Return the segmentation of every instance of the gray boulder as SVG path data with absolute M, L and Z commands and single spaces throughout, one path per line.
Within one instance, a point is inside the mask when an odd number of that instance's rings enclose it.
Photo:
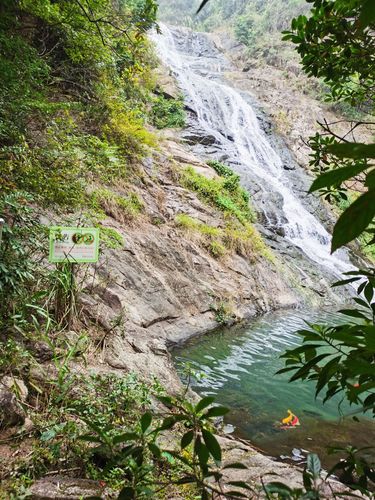
M 0 428 L 4 428 L 11 427 L 16 425 L 23 424 L 25 420 L 25 413 L 23 409 L 17 400 L 16 396 L 9 388 L 2 384 L 0 384 Z

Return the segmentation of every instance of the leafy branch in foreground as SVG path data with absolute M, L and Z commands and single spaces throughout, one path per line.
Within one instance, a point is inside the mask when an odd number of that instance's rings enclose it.
M 347 279 L 337 282 L 335 286 L 357 284 L 357 296 L 354 300 L 358 307 L 339 311 L 347 321 L 340 325 L 332 326 L 313 324 L 307 324 L 311 329 L 304 329 L 297 332 L 303 339 L 302 345 L 283 354 L 286 366 L 277 373 L 294 372 L 290 381 L 301 380 L 313 380 L 316 385 L 316 397 L 325 389 L 324 403 L 338 394 L 342 393 L 351 405 L 355 406 L 358 413 L 372 412 L 375 417 L 375 302 L 374 298 L 375 278 L 375 269 L 364 271 L 355 271 L 346 273 Z
M 326 100 L 333 102 L 346 102 L 363 117 L 360 121 L 342 120 L 329 124 L 325 122 L 320 124 L 323 130 L 310 139 L 309 145 L 312 149 L 312 159 L 309 164 L 319 173 L 309 192 L 318 191 L 329 201 L 347 200 L 349 205 L 340 216 L 333 230 L 332 252 L 358 237 L 370 227 L 375 215 L 375 190 L 374 173 L 375 143 L 363 143 L 363 134 L 372 137 L 375 125 L 370 115 L 374 112 L 375 96 L 375 73 L 374 69 L 375 39 L 374 33 L 375 21 L 375 3 L 370 0 L 311 0 L 312 8 L 308 16 L 302 15 L 293 19 L 290 30 L 284 32 L 284 39 L 293 42 L 301 58 L 302 67 L 308 76 L 322 79 L 327 89 Z M 358 194 L 357 199 L 348 200 L 348 190 Z M 355 133 L 361 132 L 358 140 Z M 342 132 L 342 127 L 346 127 L 346 131 Z M 340 123 L 340 130 L 336 127 Z
M 126 482 L 119 493 L 118 500 L 153 498 L 157 495 L 169 493 L 170 488 L 188 486 L 194 497 L 203 500 L 220 498 L 229 500 L 239 498 L 256 499 L 264 493 L 268 499 L 307 499 L 340 498 L 343 494 L 335 492 L 323 473 L 318 455 L 309 454 L 302 476 L 303 487 L 293 488 L 282 482 L 273 482 L 265 483 L 263 479 L 261 487 L 255 486 L 244 480 L 231 480 L 225 475 L 230 469 L 247 470 L 245 463 L 223 463 L 223 450 L 213 431 L 213 425 L 216 418 L 226 415 L 229 410 L 221 406 L 212 406 L 215 398 L 208 396 L 193 404 L 184 396 L 173 397 L 159 394 L 158 398 L 168 409 L 162 420 L 149 412 L 142 413 L 133 431 L 125 431 L 111 426 L 102 427 L 85 418 L 89 432 L 80 436 L 80 440 L 94 444 L 90 453 L 96 461 L 103 464 L 103 474 L 107 475 L 114 469 L 123 471 Z M 175 446 L 163 447 L 163 436 L 165 432 L 181 436 L 180 440 L 173 439 Z M 156 473 L 167 460 L 170 469 L 175 470 L 175 474 L 164 476 Z M 356 467 L 356 462 L 351 461 L 350 466 Z M 346 491 L 345 496 L 356 496 Z

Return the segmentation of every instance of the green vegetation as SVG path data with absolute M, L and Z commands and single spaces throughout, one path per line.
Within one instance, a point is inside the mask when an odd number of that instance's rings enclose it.
M 28 433 L 28 453 L 0 466 L 5 477 L 1 484 L 0 493 L 1 498 L 28 498 L 28 489 L 34 480 L 54 470 L 74 472 L 97 481 L 100 488 L 111 488 L 113 498 L 123 499 L 170 498 L 174 496 L 193 500 L 197 498 L 212 498 L 221 493 L 225 486 L 228 492 L 227 498 L 243 498 L 242 490 L 258 496 L 262 489 L 270 493 L 274 491 L 275 485 L 256 487 L 243 481 L 227 481 L 223 474 L 230 469 L 246 469 L 245 465 L 238 463 L 227 463 L 222 466 L 223 452 L 214 432 L 214 422 L 228 413 L 228 409 L 213 404 L 215 399 L 208 396 L 193 404 L 186 399 L 187 388 L 181 396 L 167 396 L 157 380 L 146 383 L 141 381 L 132 373 L 120 376 L 112 374 L 81 374 L 72 367 L 84 363 L 90 344 L 83 349 L 77 346 L 81 337 L 69 348 L 51 344 L 56 372 L 48 380 L 45 376 L 35 381 L 30 373 L 30 368 L 44 371 L 35 358 L 23 356 L 20 348 L 16 349 L 9 344 L 0 344 L 1 349 L 10 347 L 20 363 L 12 366 L 11 373 L 28 381 L 33 403 L 29 408 L 35 426 Z M 310 455 L 305 475 L 320 474 L 320 465 L 316 456 Z M 156 399 L 161 409 L 156 416 L 152 408 Z M 22 438 L 22 432 L 11 437 L 16 445 Z M 10 368 L 1 371 L 8 374 Z
M 226 29 L 232 32 L 232 36 L 245 45 L 250 56 L 278 67 L 284 70 L 286 62 L 295 61 L 296 59 L 290 46 L 281 39 L 280 33 L 289 26 L 292 18 L 308 12 L 308 6 L 304 0 L 256 0 L 252 1 L 240 0 L 210 0 L 197 16 L 196 12 L 200 2 L 189 2 L 185 0 L 179 0 L 173 4 L 165 0 L 160 0 L 160 17 L 173 24 L 183 24 L 197 30 L 210 31 L 223 29 L 223 21 Z
M 188 188 L 196 192 L 200 198 L 214 206 L 229 216 L 236 218 L 240 223 L 244 225 L 248 222 L 254 222 L 255 218 L 255 214 L 249 205 L 249 195 L 239 184 L 239 177 L 234 174 L 215 179 L 208 178 L 203 175 L 196 172 L 192 167 L 188 167 L 183 173 L 182 178 L 183 184 Z
M 235 315 L 232 308 L 231 304 L 227 301 L 216 298 L 215 303 L 211 304 L 210 308 L 215 314 L 215 319 L 219 324 L 223 325 L 227 325 L 235 320 Z
M 184 109 L 184 105 L 183 98 L 174 99 L 172 98 L 168 99 L 161 95 L 154 99 L 151 110 L 151 118 L 152 122 L 158 129 L 169 128 L 179 128 L 185 126 L 186 116 Z
M 205 224 L 185 214 L 180 214 L 175 217 L 177 225 L 185 230 L 199 235 L 203 247 L 207 249 L 213 257 L 220 258 L 228 254 L 235 253 L 253 259 L 258 255 L 262 255 L 272 260 L 272 258 L 267 251 L 267 248 L 256 230 L 251 224 L 246 224 L 245 227 L 233 223 L 227 223 L 223 228 L 215 227 Z
M 91 194 L 91 207 L 95 210 L 103 210 L 105 214 L 109 215 L 119 222 L 125 222 L 133 219 L 142 212 L 144 207 L 143 203 L 137 194 L 133 192 L 130 192 L 122 196 L 106 188 L 95 189 Z
M 120 233 L 113 228 L 107 227 L 101 224 L 97 224 L 100 230 L 101 239 L 101 243 L 104 247 L 112 249 L 118 249 L 123 248 L 124 244 L 124 239 Z
M 308 75 L 323 78 L 329 90 L 329 98 L 335 102 L 345 102 L 354 107 L 361 106 L 374 113 L 375 97 L 374 88 L 375 72 L 371 60 L 375 47 L 374 37 L 372 29 L 374 22 L 371 9 L 359 0 L 351 4 L 338 0 L 334 2 L 314 2 L 310 18 L 302 16 L 292 21 L 292 30 L 285 33 L 284 38 L 295 43 L 302 59 L 303 68 Z M 333 251 L 359 236 L 365 231 L 372 233 L 371 224 L 375 215 L 374 188 L 372 169 L 375 156 L 375 145 L 355 142 L 355 134 L 363 125 L 374 126 L 373 122 L 365 123 L 348 121 L 348 133 L 341 137 L 337 135 L 333 129 L 333 124 L 326 123 L 322 125 L 323 130 L 310 139 L 310 145 L 312 149 L 311 164 L 320 175 L 313 184 L 310 191 L 318 191 L 329 200 L 347 199 L 348 181 L 356 182 L 356 190 L 362 193 L 343 212 L 334 228 L 332 246 Z M 314 39 L 327 39 L 323 54 L 321 46 L 314 43 Z M 349 142 L 348 136 L 354 138 L 354 142 Z M 346 44 L 342 45 L 342 40 L 347 40 Z
M 6 1 L 1 4 L 0 38 L 2 49 L 0 56 L 1 81 L 0 92 L 0 160 L 1 182 L 3 190 L 19 189 L 32 193 L 40 204 L 55 204 L 71 208 L 85 205 L 87 188 L 93 180 L 111 183 L 128 175 L 131 161 L 145 153 L 147 147 L 155 144 L 154 138 L 144 127 L 148 107 L 151 99 L 153 55 L 145 32 L 156 23 L 156 4 L 151 0 L 139 0 L 132 2 L 119 2 L 115 8 L 110 0 L 100 0 L 87 3 L 43 0 L 32 1 L 24 0 L 17 2 Z
M 374 312 L 375 272 L 373 268 L 368 268 L 345 273 L 344 278 L 333 286 L 354 285 L 357 289 L 357 295 L 352 306 L 340 311 L 346 320 L 345 324 L 329 327 L 323 324 L 311 325 L 299 332 L 303 340 L 302 347 L 285 352 L 286 366 L 282 372 L 292 372 L 291 380 L 312 380 L 316 385 L 316 395 L 325 390 L 325 400 L 331 399 L 336 394 L 340 394 L 354 407 L 353 414 L 369 413 L 375 416 L 375 397 L 374 388 L 375 352 L 373 338 L 375 319 Z M 344 0 L 328 1 L 314 0 L 309 18 L 301 16 L 293 20 L 291 30 L 285 33 L 285 39 L 294 42 L 302 59 L 302 65 L 308 75 L 323 78 L 329 90 L 329 98 L 334 102 L 343 102 L 353 107 L 362 107 L 370 113 L 374 112 L 375 96 L 374 89 L 375 73 L 372 61 L 375 48 L 374 28 L 375 24 L 375 6 L 373 2 L 362 0 L 348 2 Z M 348 133 L 341 137 L 334 130 L 333 125 L 326 122 L 322 125 L 323 130 L 310 139 L 312 165 L 318 174 L 311 187 L 310 192 L 319 191 L 328 201 L 341 204 L 344 209 L 334 227 L 332 242 L 332 252 L 357 238 L 365 239 L 369 253 L 373 252 L 374 243 L 375 189 L 373 170 L 375 154 L 375 145 L 355 142 L 355 133 L 365 123 L 349 121 Z M 375 477 L 373 464 L 369 464 L 355 447 L 347 446 L 348 457 L 333 468 L 334 472 L 339 471 L 353 487 L 367 494 Z M 375 123 L 369 122 L 367 126 L 373 127 Z
M 202 201 L 214 206 L 223 213 L 226 221 L 224 227 L 213 227 L 192 218 L 185 214 L 181 214 L 176 217 L 176 221 L 179 226 L 200 235 L 202 244 L 216 259 L 222 257 L 229 253 L 236 253 L 252 259 L 258 255 L 262 255 L 273 262 L 273 256 L 264 243 L 258 232 L 253 226 L 255 215 L 249 204 L 249 193 L 241 187 L 239 183 L 240 178 L 227 166 L 214 160 L 208 163 L 221 176 L 217 178 L 209 178 L 197 172 L 191 167 L 186 168 L 182 173 L 181 179 L 184 186 L 198 194 Z

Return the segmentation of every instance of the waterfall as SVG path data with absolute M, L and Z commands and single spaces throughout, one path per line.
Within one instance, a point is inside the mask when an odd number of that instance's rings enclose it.
M 223 72 L 231 66 L 223 55 L 209 43 L 206 35 L 181 28 L 171 28 L 161 25 L 162 34 L 153 34 L 152 38 L 156 45 L 158 54 L 162 61 L 171 68 L 190 108 L 195 111 L 199 128 L 215 138 L 216 143 L 222 146 L 224 152 L 230 152 L 231 159 L 246 169 L 250 179 L 254 179 L 262 191 L 263 200 L 274 195 L 281 199 L 280 208 L 275 225 L 282 230 L 286 241 L 302 250 L 309 259 L 336 276 L 353 269 L 345 250 L 336 251 L 334 255 L 330 255 L 331 236 L 316 217 L 305 208 L 286 177 L 281 158 L 271 145 L 259 122 L 254 110 L 241 93 L 225 83 Z

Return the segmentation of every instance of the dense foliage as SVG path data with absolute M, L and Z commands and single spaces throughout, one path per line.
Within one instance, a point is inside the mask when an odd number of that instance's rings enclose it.
M 87 2 L 73 1 L 52 2 L 48 0 L 31 1 L 1 2 L 0 36 L 1 40 L 0 70 L 0 163 L 2 188 L 10 190 L 16 188 L 35 193 L 39 202 L 75 207 L 85 203 L 86 186 L 92 181 L 93 173 L 104 182 L 111 182 L 117 177 L 126 175 L 127 167 L 134 157 L 143 153 L 146 147 L 154 143 L 152 136 L 144 127 L 152 83 L 151 70 L 154 60 L 145 32 L 156 23 L 156 3 L 151 0 L 138 0 L 114 3 L 109 0 Z
M 286 33 L 284 38 L 295 43 L 302 58 L 302 65 L 307 74 L 323 78 L 330 91 L 328 98 L 335 101 L 347 101 L 353 106 L 362 106 L 370 113 L 374 112 L 375 98 L 374 89 L 375 73 L 374 68 L 375 46 L 374 30 L 375 22 L 374 6 L 371 2 L 342 0 L 330 1 L 314 1 L 310 17 L 301 16 L 293 20 L 291 31 Z M 372 121 L 350 121 L 345 136 L 339 136 L 335 133 L 334 124 L 322 123 L 323 132 L 310 139 L 313 151 L 311 163 L 320 174 L 312 186 L 311 191 L 320 191 L 329 198 L 347 198 L 348 181 L 352 180 L 359 195 L 347 208 L 337 222 L 333 234 L 332 251 L 361 235 L 370 226 L 375 215 L 375 195 L 372 170 L 375 153 L 375 145 L 355 143 L 355 134 L 361 127 L 366 126 L 372 130 L 375 125 Z
M 159 129 L 168 128 L 173 128 L 184 127 L 186 120 L 183 98 L 173 99 L 168 99 L 161 95 L 154 99 L 154 101 L 152 105 L 151 114 L 152 123 Z
M 142 210 L 142 203 L 131 190 L 120 198 L 98 183 L 109 187 L 120 178 L 125 182 L 134 174 L 133 163 L 156 143 L 153 135 L 146 129 L 154 86 L 152 71 L 155 61 L 152 49 L 146 35 L 148 30 L 156 24 L 157 4 L 152 0 L 134 0 L 114 2 L 110 0 L 74 1 L 21 0 L 0 2 L 0 212 L 5 221 L 0 255 L 1 331 L 23 317 L 27 323 L 32 317 L 25 304 L 47 310 L 54 302 L 44 260 L 47 243 L 43 226 L 39 221 L 37 205 L 59 207 L 72 212 L 80 210 L 80 215 L 70 217 L 73 223 L 77 217 L 98 226 L 106 207 L 114 206 L 128 219 Z M 103 229 L 102 241 L 110 246 L 116 245 L 117 232 Z
M 341 395 L 354 406 L 353 414 L 368 413 L 375 415 L 375 389 L 374 300 L 374 268 L 366 269 L 347 273 L 344 279 L 334 285 L 356 285 L 357 293 L 353 307 L 340 311 L 346 320 L 340 325 L 311 325 L 299 332 L 303 339 L 303 346 L 285 353 L 287 367 L 281 371 L 293 372 L 291 379 L 313 380 L 316 384 L 316 395 L 325 390 L 325 401 L 337 394 Z M 309 17 L 301 16 L 293 20 L 291 30 L 285 33 L 285 39 L 293 42 L 302 58 L 302 65 L 308 75 L 323 78 L 329 90 L 328 100 L 348 102 L 352 106 L 360 106 L 370 113 L 374 113 L 375 49 L 374 41 L 375 15 L 375 3 L 365 0 L 315 0 Z M 334 227 L 332 242 L 332 251 L 367 233 L 367 245 L 371 247 L 375 244 L 373 225 L 375 213 L 375 196 L 374 171 L 375 145 L 357 143 L 355 132 L 365 125 L 372 132 L 375 122 L 369 121 L 348 122 L 348 132 L 343 136 L 336 134 L 334 124 L 322 123 L 322 132 L 309 139 L 312 148 L 311 163 L 318 175 L 311 188 L 310 192 L 319 191 L 329 201 L 345 200 L 345 208 Z M 342 470 L 347 479 L 366 492 L 375 478 L 374 465 L 366 462 L 358 451 L 348 447 L 349 455 L 347 460 L 336 465 L 335 470 Z

